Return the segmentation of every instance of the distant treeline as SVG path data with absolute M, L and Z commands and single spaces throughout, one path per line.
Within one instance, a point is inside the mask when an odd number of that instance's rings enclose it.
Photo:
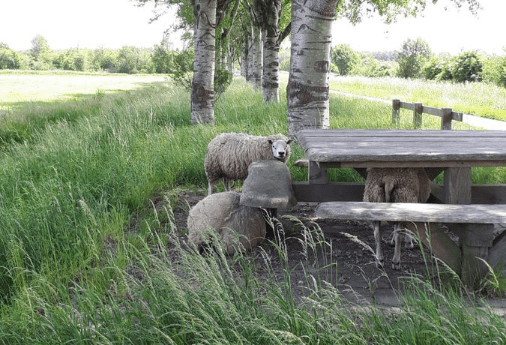
M 32 40 L 32 49 L 18 52 L 11 49 L 5 44 L 0 42 L 0 69 L 50 70 L 91 71 L 104 71 L 114 73 L 168 73 L 175 55 L 179 55 L 177 51 L 170 50 L 162 44 L 156 45 L 151 49 L 126 46 L 116 50 L 104 48 L 96 49 L 80 49 L 76 48 L 61 50 L 52 50 L 44 37 L 39 35 Z
M 332 49 L 331 54 L 332 70 L 341 75 L 355 75 L 373 77 L 382 77 L 389 76 L 393 77 L 412 78 L 441 81 L 470 82 L 480 81 L 487 82 L 506 87 L 506 56 L 489 55 L 475 50 L 463 52 L 455 56 L 448 54 L 435 55 L 431 51 L 427 42 L 419 38 L 414 40 L 410 39 L 406 40 L 399 51 L 389 52 L 364 53 L 356 52 L 347 45 L 338 45 Z
M 489 55 L 476 51 L 463 52 L 456 56 L 448 54 L 436 55 L 432 53 L 427 42 L 419 38 L 414 40 L 406 40 L 399 51 L 373 52 L 356 52 L 348 45 L 343 44 L 335 46 L 331 52 L 331 71 L 337 74 L 353 76 L 419 78 L 428 80 L 466 82 L 483 81 L 506 87 L 506 56 Z M 51 50 L 45 38 L 39 35 L 32 40 L 32 49 L 25 51 L 17 52 L 0 42 L 0 69 L 54 70 L 91 71 L 105 71 L 113 73 L 163 73 L 176 74 L 187 73 L 193 64 L 193 53 L 170 50 L 164 42 L 149 49 L 126 46 L 116 50 L 104 48 L 98 49 L 81 49 Z M 290 64 L 290 51 L 280 50 L 280 69 L 288 72 Z

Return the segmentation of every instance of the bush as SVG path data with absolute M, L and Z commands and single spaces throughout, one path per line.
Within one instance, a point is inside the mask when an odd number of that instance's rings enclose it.
M 14 51 L 9 48 L 8 45 L 4 44 L 5 43 L 0 43 L 0 69 L 19 69 L 21 66 L 21 61 L 19 55 Z
M 354 65 L 358 63 L 360 59 L 359 55 L 348 45 L 344 44 L 340 44 L 333 48 L 331 52 L 331 62 L 337 66 L 339 71 L 340 75 L 346 75 L 350 74 L 351 70 L 353 69 Z
M 482 79 L 482 75 L 483 65 L 481 58 L 477 51 L 468 51 L 470 52 L 465 52 L 455 57 L 452 66 L 452 75 L 454 80 L 459 82 L 472 81 L 477 81 Z
M 423 77 L 428 80 L 452 80 L 451 68 L 452 64 L 451 65 L 452 58 L 449 54 L 444 54 L 437 57 L 431 57 L 425 64 L 422 69 L 421 73 Z

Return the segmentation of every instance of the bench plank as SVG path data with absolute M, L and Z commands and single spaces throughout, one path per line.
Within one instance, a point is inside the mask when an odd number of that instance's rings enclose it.
M 323 218 L 330 218 L 344 220 L 385 221 L 431 222 L 456 223 L 472 223 L 487 224 L 502 223 L 506 222 L 506 205 L 496 205 L 474 204 L 469 205 L 441 204 L 401 203 L 378 203 L 356 202 L 326 202 L 318 205 L 316 209 L 316 216 Z

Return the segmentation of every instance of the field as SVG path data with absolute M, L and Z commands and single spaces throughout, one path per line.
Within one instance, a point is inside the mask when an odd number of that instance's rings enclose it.
M 462 83 L 440 82 L 394 78 L 339 77 L 331 79 L 331 89 L 354 94 L 368 96 L 388 100 L 397 99 L 407 102 L 420 102 L 427 106 L 442 108 L 451 108 L 455 111 L 504 121 L 506 120 L 506 89 L 491 84 L 481 83 Z
M 142 77 L 126 87 L 127 81 L 112 75 L 107 83 L 113 91 L 125 85 L 126 91 L 108 92 L 106 87 L 89 84 L 87 89 L 56 91 L 58 82 L 67 83 L 66 75 L 47 85 L 46 95 L 32 101 L 19 95 L 8 99 L 12 104 L 5 108 L 0 125 L 0 330 L 0 344 L 197 344 L 506 344 L 505 320 L 479 299 L 485 296 L 504 296 L 504 283 L 501 279 L 485 281 L 479 291 L 466 291 L 454 277 L 447 286 L 438 279 L 441 268 L 419 252 L 431 273 L 427 276 L 405 274 L 403 280 L 402 302 L 396 310 L 374 307 L 370 304 L 353 303 L 344 297 L 340 286 L 338 264 L 350 264 L 359 278 L 362 270 L 352 260 L 368 260 L 368 248 L 342 256 L 314 256 L 318 253 L 328 253 L 337 245 L 323 237 L 318 224 L 287 219 L 286 238 L 266 243 L 252 253 L 226 258 L 220 249 L 207 255 L 196 255 L 185 243 L 184 218 L 190 204 L 183 201 L 205 194 L 206 180 L 202 165 L 207 144 L 216 134 L 226 131 L 245 131 L 253 134 L 286 133 L 286 103 L 263 104 L 261 92 L 254 92 L 244 80 L 238 78 L 215 105 L 216 126 L 191 125 L 189 95 L 168 81 L 154 82 L 148 78 L 147 85 L 141 87 Z M 331 126 L 352 128 L 389 128 L 391 107 L 373 102 L 331 96 Z M 484 170 L 472 176 L 475 181 L 504 182 L 506 174 L 500 171 Z M 304 180 L 306 171 L 291 164 L 303 154 L 296 146 L 289 164 L 293 179 Z M 361 179 L 352 171 L 342 169 L 333 173 L 331 178 L 342 181 L 356 181 Z M 363 283 L 373 296 L 377 281 L 364 279 Z M 412 128 L 409 116 L 401 117 L 401 128 Z M 11 82 L 0 78 L 0 90 L 7 90 Z M 299 249 L 297 258 L 288 248 L 295 243 Z M 382 281 L 390 281 L 389 271 L 380 272 Z M 425 121 L 424 126 L 437 128 L 438 122 Z

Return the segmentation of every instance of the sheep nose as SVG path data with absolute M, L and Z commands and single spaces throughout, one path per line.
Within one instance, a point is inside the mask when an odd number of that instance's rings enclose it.
M 278 152 L 278 155 L 281 157 L 283 157 L 285 153 L 286 152 Z

